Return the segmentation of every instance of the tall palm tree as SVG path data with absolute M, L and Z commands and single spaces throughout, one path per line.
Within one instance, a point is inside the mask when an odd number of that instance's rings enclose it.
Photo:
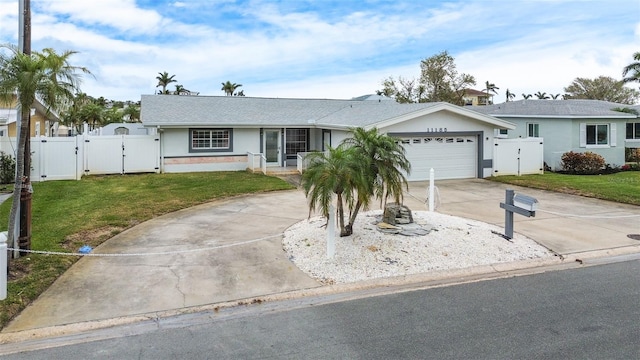
M 633 82 L 640 82 L 640 52 L 636 52 L 633 56 L 634 62 L 630 64 L 623 68 L 622 74 L 623 78 L 622 80 L 624 83 Z
M 302 175 L 302 186 L 309 201 L 310 212 L 314 210 L 319 210 L 325 218 L 329 217 L 330 206 L 333 201 L 334 194 L 336 198 L 336 208 L 340 230 L 340 236 L 349 236 L 345 227 L 344 214 L 345 205 L 349 207 L 353 206 L 354 199 L 357 195 L 357 190 L 365 185 L 365 170 L 361 160 L 353 149 L 339 147 L 335 148 L 329 147 L 328 152 L 316 152 L 308 154 L 305 159 L 309 161 L 309 165 Z
M 156 78 L 158 81 L 158 85 L 157 83 L 156 87 L 162 87 L 162 88 L 159 93 L 160 94 L 169 94 L 167 87 L 170 84 L 178 81 L 174 79 L 175 75 L 168 76 L 170 75 L 166 71 L 162 73 L 157 73 L 159 74 Z
M 538 92 L 534 94 L 538 99 L 550 99 L 550 97 L 545 93 L 547 92 L 542 92 L 538 91 Z
M 229 81 L 227 81 L 222 83 L 221 82 L 222 86 L 221 90 L 224 91 L 227 96 L 233 96 L 234 92 L 235 94 L 236 89 L 242 86 L 242 84 L 232 83 Z
M 487 81 L 485 83 L 485 90 L 487 94 L 487 101 L 486 105 L 490 105 L 489 101 L 489 97 L 493 98 L 493 94 L 490 93 L 498 94 L 497 90 L 499 90 L 499 86 L 498 88 L 494 83 L 489 83 L 491 82 Z M 491 102 L 492 103 L 493 103 L 492 99 Z
M 516 96 L 515 93 L 510 92 L 510 90 L 508 89 L 506 89 L 506 102 L 512 101 L 515 97 Z
M 395 139 L 385 134 L 381 134 L 376 127 L 366 130 L 362 128 L 354 128 L 349 130 L 350 136 L 341 143 L 341 147 L 355 150 L 357 156 L 365 167 L 365 183 L 358 188 L 356 203 L 352 209 L 346 229 L 347 233 L 351 236 L 354 223 L 361 208 L 367 208 L 372 197 L 379 199 L 381 204 L 391 197 L 398 203 L 402 202 L 403 190 L 408 189 L 408 182 L 402 171 L 409 174 L 411 166 L 405 155 L 405 150 Z
M 21 109 L 21 122 L 17 147 L 16 162 L 16 174 L 24 174 L 25 160 L 25 146 L 30 137 L 28 126 L 31 106 L 37 98 L 49 108 L 59 112 L 69 105 L 78 89 L 80 81 L 80 73 L 90 74 L 89 70 L 83 67 L 73 66 L 69 63 L 69 58 L 77 52 L 68 51 L 58 54 L 52 49 L 45 49 L 41 52 L 34 52 L 26 55 L 13 46 L 2 46 L 6 51 L 0 51 L 0 99 L 9 103 L 16 95 Z M 11 209 L 9 217 L 8 236 L 9 244 L 14 243 L 15 220 L 20 200 L 20 192 L 24 181 L 30 181 L 16 175 Z

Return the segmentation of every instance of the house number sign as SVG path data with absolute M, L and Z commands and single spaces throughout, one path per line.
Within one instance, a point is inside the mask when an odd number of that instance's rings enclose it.
M 447 132 L 447 128 L 426 128 L 426 131 L 429 132 Z

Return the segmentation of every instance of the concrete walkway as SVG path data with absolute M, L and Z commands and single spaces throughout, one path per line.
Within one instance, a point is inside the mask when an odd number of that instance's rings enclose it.
M 239 197 L 198 206 L 154 219 L 119 234 L 94 250 L 95 254 L 139 254 L 139 256 L 83 257 L 5 328 L 0 336 L 18 332 L 76 323 L 116 318 L 225 302 L 298 290 L 317 288 L 321 285 L 300 271 L 288 259 L 281 245 L 281 233 L 291 225 L 307 217 L 308 207 L 302 191 L 292 190 Z M 603 256 L 613 249 L 625 248 L 627 252 L 640 251 L 640 242 L 629 238 L 627 234 L 640 234 L 640 207 L 556 193 L 514 187 L 479 179 L 473 180 L 441 181 L 437 183 L 439 196 L 437 211 L 504 226 L 504 210 L 498 208 L 507 187 L 539 199 L 540 209 L 534 219 L 516 215 L 515 231 L 526 235 L 559 254 L 570 254 L 602 250 Z M 427 182 L 412 183 L 404 202 L 414 211 L 426 210 Z

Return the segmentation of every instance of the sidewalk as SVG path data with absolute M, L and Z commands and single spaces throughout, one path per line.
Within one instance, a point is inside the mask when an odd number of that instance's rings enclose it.
M 202 205 L 153 219 L 117 235 L 94 250 L 94 254 L 137 254 L 137 256 L 83 257 L 1 332 L 7 334 L 28 330 L 214 304 L 299 290 L 318 288 L 320 284 L 296 268 L 282 250 L 280 234 L 291 225 L 307 217 L 308 207 L 302 190 L 293 190 L 238 197 Z M 640 207 L 574 196 L 515 187 L 516 191 L 535 197 L 540 201 L 538 214 L 533 219 L 515 215 L 514 231 L 526 235 L 559 254 L 565 255 L 602 250 L 602 256 L 617 248 L 628 252 L 640 252 L 640 242 L 626 236 L 640 233 Z M 436 211 L 504 226 L 504 211 L 498 205 L 504 198 L 504 189 L 513 187 L 480 179 L 469 180 L 441 181 L 437 183 L 439 197 Z M 427 182 L 417 182 L 412 184 L 404 202 L 414 211 L 426 210 Z

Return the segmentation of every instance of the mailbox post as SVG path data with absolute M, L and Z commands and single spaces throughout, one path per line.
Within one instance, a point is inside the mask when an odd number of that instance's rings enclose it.
M 538 202 L 535 198 L 525 195 L 519 194 L 515 194 L 513 189 L 506 189 L 505 203 L 500 203 L 501 208 L 505 209 L 505 236 L 508 240 L 513 238 L 513 214 L 517 213 L 524 216 L 531 217 L 535 217 Z

